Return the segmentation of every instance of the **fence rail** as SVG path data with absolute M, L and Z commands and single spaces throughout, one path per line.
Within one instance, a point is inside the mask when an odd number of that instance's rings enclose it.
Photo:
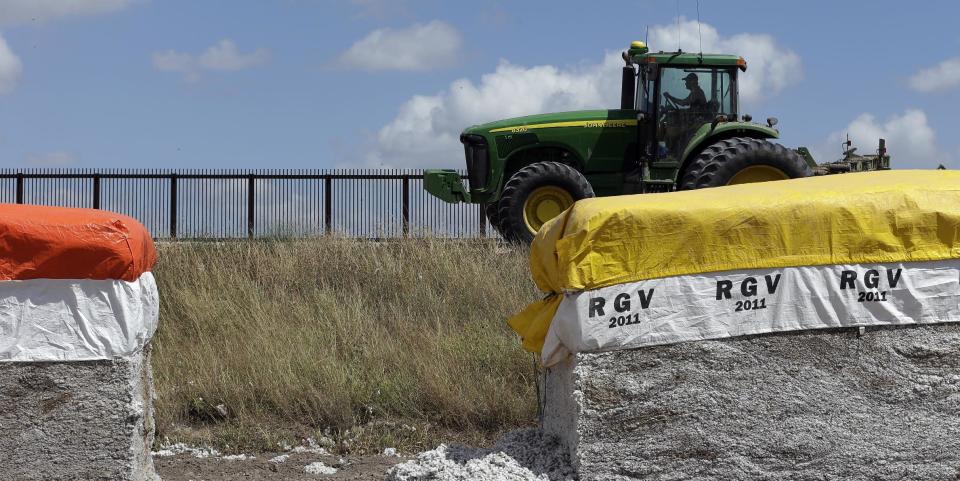
M 486 223 L 483 205 L 445 203 L 423 191 L 423 172 L 411 170 L 261 170 L 41 169 L 21 170 L 0 169 L 0 202 L 94 208 L 115 211 L 138 219 L 158 238 L 227 238 L 337 234 L 357 237 L 378 238 L 433 235 L 448 237 L 484 237 L 497 235 Z

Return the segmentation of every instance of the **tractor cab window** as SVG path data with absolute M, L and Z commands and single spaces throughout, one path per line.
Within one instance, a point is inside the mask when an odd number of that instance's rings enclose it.
M 734 75 L 732 70 L 716 70 L 711 73 L 711 88 L 708 94 L 708 100 L 716 105 L 716 114 L 723 114 L 730 118 L 736 117 L 735 102 L 734 100 L 736 92 L 733 82 Z
M 655 98 L 655 87 L 656 73 L 653 67 L 641 64 L 638 75 L 637 98 L 636 110 L 649 114 L 653 114 L 653 109 Z
M 733 84 L 733 69 L 723 69 L 681 68 L 677 67 L 662 69 L 660 102 L 661 112 L 668 110 L 685 110 L 691 113 L 696 113 L 711 119 L 719 114 L 726 114 L 731 117 L 735 113 L 734 102 L 735 88 Z
M 711 122 L 718 114 L 734 115 L 736 88 L 733 81 L 734 77 L 733 69 L 717 68 L 703 68 L 667 67 L 660 70 L 660 92 L 657 99 L 658 107 L 658 136 L 662 143 L 661 157 L 678 158 L 695 132 L 704 124 Z

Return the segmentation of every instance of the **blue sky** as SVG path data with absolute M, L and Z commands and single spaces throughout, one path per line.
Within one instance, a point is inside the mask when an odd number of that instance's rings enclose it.
M 514 115 L 575 108 L 615 107 L 619 93 L 618 52 L 650 28 L 653 49 L 675 49 L 677 2 L 670 0 L 584 2 L 475 0 L 470 2 L 347 0 L 216 1 L 112 0 L 0 0 L 0 167 L 275 168 L 462 167 L 463 159 L 455 134 L 470 124 Z M 786 146 L 809 145 L 820 158 L 838 156 L 840 138 L 849 131 L 861 150 L 874 150 L 877 136 L 887 136 L 895 166 L 929 168 L 939 163 L 960 168 L 957 108 L 960 104 L 960 6 L 955 2 L 789 2 L 700 0 L 701 31 L 709 47 L 745 55 L 754 86 L 744 94 L 746 110 L 757 118 L 777 115 Z M 697 2 L 679 0 L 683 47 L 696 40 Z

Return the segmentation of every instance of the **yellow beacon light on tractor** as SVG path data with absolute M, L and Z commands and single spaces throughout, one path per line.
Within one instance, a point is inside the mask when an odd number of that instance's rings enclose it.
M 629 55 L 639 55 L 647 53 L 649 51 L 644 41 L 633 41 L 630 45 L 629 51 Z

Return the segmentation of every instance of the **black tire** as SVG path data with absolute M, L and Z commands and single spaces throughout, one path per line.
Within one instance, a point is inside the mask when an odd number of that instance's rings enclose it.
M 501 220 L 499 214 L 499 200 L 486 204 L 485 210 L 485 214 L 488 222 L 491 227 L 499 234 L 503 236 L 500 224 Z
M 593 188 L 582 174 L 572 167 L 558 162 L 544 161 L 525 166 L 511 176 L 505 185 L 498 206 L 498 213 L 500 220 L 501 234 L 507 241 L 530 244 L 536 234 L 527 227 L 524 217 L 524 210 L 527 199 L 534 190 L 547 186 L 559 187 L 567 192 L 574 201 L 595 196 Z
M 678 190 L 687 190 L 723 186 L 728 184 L 736 175 L 748 167 L 757 166 L 767 166 L 777 169 L 789 178 L 799 178 L 811 176 L 813 172 L 804 160 L 797 152 L 766 140 L 752 138 L 737 137 L 719 141 L 703 150 L 684 172 Z

